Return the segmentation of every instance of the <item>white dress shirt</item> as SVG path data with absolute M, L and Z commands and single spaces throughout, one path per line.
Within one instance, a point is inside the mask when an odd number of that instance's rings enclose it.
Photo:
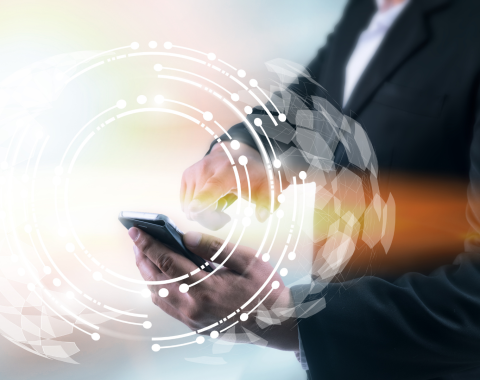
M 371 60 L 378 49 L 386 34 L 394 22 L 409 2 L 411 0 L 406 0 L 398 4 L 392 5 L 390 0 L 376 0 L 377 6 L 377 11 L 373 17 L 368 27 L 360 34 L 355 48 L 346 67 L 343 106 L 346 105 L 357 83 Z M 308 365 L 303 348 L 299 330 L 299 353 L 298 358 L 303 369 L 308 370 Z
M 368 27 L 360 35 L 355 48 L 350 58 L 346 68 L 345 83 L 343 101 L 343 106 L 345 106 L 361 76 L 373 57 L 391 26 L 410 0 L 403 1 L 403 2 L 386 8 L 387 0 L 376 0 L 378 10 L 372 19 Z

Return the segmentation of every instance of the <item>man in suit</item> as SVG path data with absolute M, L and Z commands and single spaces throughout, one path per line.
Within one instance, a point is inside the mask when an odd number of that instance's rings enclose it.
M 308 67 L 311 76 L 327 90 L 319 94 L 317 85 L 311 93 L 304 77 L 291 89 L 307 96 L 323 96 L 363 125 L 374 147 L 382 174 L 387 176 L 396 171 L 470 178 L 468 218 L 472 231 L 464 248 L 443 253 L 420 268 L 413 265 L 402 268 L 402 273 L 365 276 L 352 287 L 353 277 L 329 283 L 322 291 L 308 297 L 304 302 L 325 297 L 327 308 L 299 322 L 298 334 L 291 321 L 268 330 L 264 335 L 272 347 L 301 352 L 300 356 L 313 379 L 480 379 L 480 204 L 480 49 L 476 49 L 480 28 L 480 2 L 472 0 L 353 0 L 348 3 L 343 16 L 324 46 Z M 153 294 L 154 303 L 194 329 L 206 326 L 232 307 L 227 300 L 245 298 L 244 294 L 251 294 L 268 268 L 251 258 L 251 250 L 240 247 L 230 268 L 186 299 L 171 287 L 172 297 L 166 301 Z M 182 187 L 182 207 L 189 217 L 195 220 L 224 201 L 222 197 L 237 186 L 223 150 L 215 143 L 207 156 L 185 172 Z M 135 228 L 128 231 L 135 244 L 137 263 L 145 279 L 171 278 L 192 269 L 191 265 Z M 257 204 L 256 217 L 264 221 L 269 215 L 260 156 L 247 130 L 239 123 L 228 132 L 243 144 L 236 154 L 245 155 L 253 166 L 251 178 Z M 186 233 L 185 242 L 192 251 L 207 258 L 223 243 L 217 239 L 196 233 Z M 294 302 L 292 294 L 303 289 L 287 290 L 282 283 L 276 293 L 277 302 L 286 307 Z M 335 161 L 341 163 L 344 158 L 344 148 L 340 143 L 335 152 Z M 212 310 L 219 310 L 217 315 L 211 316 Z M 227 246 L 224 255 L 233 247 Z

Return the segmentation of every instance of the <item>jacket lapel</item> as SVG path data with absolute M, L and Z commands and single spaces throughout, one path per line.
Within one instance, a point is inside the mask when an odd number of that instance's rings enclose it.
M 428 32 L 426 27 L 424 18 L 426 13 L 440 5 L 449 2 L 449 0 L 409 0 L 411 1 L 389 30 L 378 50 L 360 78 L 349 100 L 344 108 L 344 112 L 359 114 L 364 106 L 371 98 L 382 83 L 386 81 L 391 74 L 410 56 L 422 46 L 428 39 Z
M 344 17 L 341 24 L 336 27 L 335 36 L 335 40 L 332 44 L 325 66 L 322 70 L 323 74 L 319 80 L 322 85 L 328 92 L 330 100 L 337 104 L 340 110 L 342 107 L 343 91 L 345 80 L 345 70 L 348 60 L 354 49 L 359 36 L 363 30 L 367 27 L 369 22 L 376 10 L 376 6 L 374 0 L 369 1 L 358 2 L 355 8 L 350 10 L 349 14 Z

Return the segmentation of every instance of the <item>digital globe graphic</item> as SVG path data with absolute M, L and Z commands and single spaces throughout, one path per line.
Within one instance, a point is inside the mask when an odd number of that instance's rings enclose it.
M 79 52 L 52 57 L 20 70 L 0 84 L 0 331 L 4 338 L 35 355 L 75 364 L 74 355 L 106 339 L 143 341 L 146 349 L 161 355 L 165 350 L 182 350 L 182 346 L 197 345 L 201 349 L 218 341 L 250 343 L 266 346 L 268 342 L 258 332 L 291 318 L 307 318 L 325 308 L 324 298 L 302 303 L 308 295 L 320 292 L 345 266 L 359 246 L 370 249 L 380 244 L 387 253 L 394 235 L 395 203 L 392 196 L 381 199 L 378 181 L 378 167 L 374 151 L 365 131 L 359 123 L 338 111 L 328 100 L 321 87 L 301 65 L 279 59 L 265 63 L 272 76 L 271 86 L 260 87 L 258 80 L 220 54 L 200 51 L 171 42 L 152 41 L 141 44 L 136 42 L 103 52 Z M 203 228 L 221 230 L 225 242 L 209 260 L 214 261 L 230 242 L 235 247 L 222 264 L 196 282 L 184 283 L 185 279 L 194 276 L 201 268 L 167 281 L 144 281 L 136 270 L 130 243 L 126 249 L 133 258 L 129 261 L 114 249 L 128 242 L 125 230 L 116 219 L 118 212 L 137 205 L 136 193 L 125 202 L 120 197 L 129 191 L 125 183 L 151 185 L 127 172 L 125 182 L 114 183 L 116 178 L 95 159 L 99 153 L 128 157 L 128 142 L 135 138 L 131 131 L 141 118 L 166 117 L 183 125 L 167 131 L 143 129 L 141 138 L 153 140 L 164 133 L 171 137 L 171 150 L 181 152 L 183 168 L 202 158 L 191 157 L 183 142 L 200 133 L 209 143 L 203 147 L 206 154 L 210 143 L 219 144 L 229 159 L 236 181 L 236 200 L 227 210 L 229 218 L 214 227 L 206 220 Z M 169 317 L 151 305 L 149 285 L 160 286 L 159 297 L 170 297 L 163 283 L 176 283 L 184 294 L 226 266 L 238 246 L 248 244 L 256 250 L 256 257 L 271 264 L 271 270 L 255 293 L 215 323 L 193 331 L 177 324 L 174 329 L 167 328 Z M 245 128 L 262 157 L 265 168 L 265 180 L 270 190 L 270 217 L 260 226 L 256 220 L 250 180 L 245 187 L 238 178 L 240 173 L 249 179 L 249 161 L 244 155 L 234 160 L 234 153 L 244 142 L 229 131 L 232 119 L 241 124 L 235 128 Z M 273 277 L 278 272 L 287 286 L 303 283 L 308 290 L 297 296 L 292 308 L 264 307 L 265 302 L 280 285 Z M 311 257 L 304 257 L 305 245 L 302 241 L 307 225 L 311 229 L 310 240 L 317 248 Z M 318 88 L 317 96 L 306 95 L 302 91 L 307 85 Z M 258 331 L 245 328 L 244 322 L 254 317 Z M 161 212 L 158 203 L 149 211 L 146 197 L 143 212 Z M 136 164 L 127 159 L 114 165 L 127 168 Z M 340 144 L 344 150 L 342 162 L 334 156 Z M 153 164 L 160 175 L 167 162 Z M 104 195 L 109 184 L 119 190 Z M 160 185 L 167 189 L 171 184 L 166 180 Z

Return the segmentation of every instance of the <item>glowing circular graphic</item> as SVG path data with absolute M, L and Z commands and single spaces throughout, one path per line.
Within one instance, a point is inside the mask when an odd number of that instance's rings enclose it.
M 1 168 L 1 219 L 3 234 L 1 243 L 2 285 L 0 292 L 7 300 L 2 309 L 22 315 L 21 324 L 0 324 L 1 333 L 9 340 L 35 354 L 68 362 L 79 350 L 76 344 L 57 339 L 74 333 L 88 335 L 95 342 L 110 336 L 150 340 L 145 347 L 161 354 L 164 350 L 193 344 L 202 345 L 240 327 L 259 313 L 264 314 L 258 325 L 262 328 L 292 317 L 305 318 L 323 308 L 322 303 L 297 305 L 290 310 L 270 310 L 275 315 L 266 317 L 263 304 L 281 284 L 272 278 L 277 272 L 283 277 L 290 276 L 292 263 L 300 257 L 299 242 L 306 218 L 306 182 L 316 182 L 315 208 L 329 214 L 328 221 L 316 241 L 324 239 L 323 250 L 313 264 L 312 272 L 326 282 L 342 269 L 354 252 L 362 223 L 362 239 L 371 248 L 380 241 L 387 251 L 393 236 L 394 203 L 391 198 L 385 203 L 379 195 L 375 154 L 361 125 L 337 112 L 325 99 L 318 99 L 312 111 L 288 94 L 288 86 L 278 89 L 286 95 L 281 98 L 262 89 L 257 79 L 248 77 L 244 70 L 226 62 L 220 54 L 202 52 L 168 42 L 150 41 L 143 46 L 137 42 L 101 53 L 64 55 L 37 64 L 0 85 L 1 104 L 0 121 L 10 127 Z M 71 194 L 76 185 L 77 163 L 95 140 L 112 133 L 124 122 L 134 123 L 137 116 L 162 114 L 187 122 L 193 128 L 199 128 L 225 151 L 237 181 L 236 196 L 246 201 L 237 201 L 232 207 L 226 242 L 235 246 L 223 263 L 198 281 L 188 283 L 200 269 L 163 281 L 149 281 L 126 275 L 96 254 L 100 250 L 78 231 L 71 210 Z M 186 333 L 155 335 L 160 327 L 154 319 L 135 306 L 152 296 L 152 291 L 167 302 L 171 296 L 166 286 L 174 283 L 187 298 L 194 287 L 214 276 L 235 253 L 235 249 L 253 229 L 254 208 L 250 183 L 242 189 L 239 172 L 249 175 L 250 160 L 243 154 L 235 161 L 232 156 L 243 144 L 229 134 L 221 119 L 222 112 L 230 113 L 243 123 L 255 142 L 265 165 L 265 180 L 270 190 L 269 217 L 256 250 L 255 258 L 271 264 L 271 271 L 253 295 L 214 323 Z M 200 104 L 192 104 L 162 91 L 162 86 L 119 94 L 103 109 L 89 116 L 62 150 L 51 149 L 56 133 L 41 116 L 68 89 L 107 65 L 134 65 L 146 58 L 155 60 L 144 73 L 159 83 L 179 86 L 207 98 L 213 103 L 207 109 Z M 348 158 L 356 171 L 335 166 L 333 154 L 340 140 L 347 149 Z M 42 216 L 40 202 L 52 203 L 53 218 Z M 308 167 L 297 168 L 290 160 L 294 157 L 303 156 Z M 279 155 L 274 147 L 277 143 L 292 144 L 292 148 Z M 117 294 L 128 303 L 131 296 L 135 307 L 115 303 Z M 293 189 L 288 198 L 281 179 L 285 177 Z M 330 131 L 319 133 L 314 124 L 318 120 Z M 38 315 L 22 314 L 22 309 L 33 306 Z M 282 206 L 290 200 L 294 211 L 287 214 Z M 223 253 L 223 245 L 209 258 L 212 262 Z M 48 167 L 48 182 L 38 171 Z M 277 255 L 273 251 L 274 244 L 284 246 Z M 252 332 L 240 330 L 252 342 Z M 74 275 L 67 275 L 66 268 L 75 269 Z M 363 191 L 366 181 L 369 185 L 368 195 Z M 285 69 L 272 70 L 285 76 Z M 267 67 L 279 68 L 278 61 Z M 278 233 L 285 227 L 288 233 Z

